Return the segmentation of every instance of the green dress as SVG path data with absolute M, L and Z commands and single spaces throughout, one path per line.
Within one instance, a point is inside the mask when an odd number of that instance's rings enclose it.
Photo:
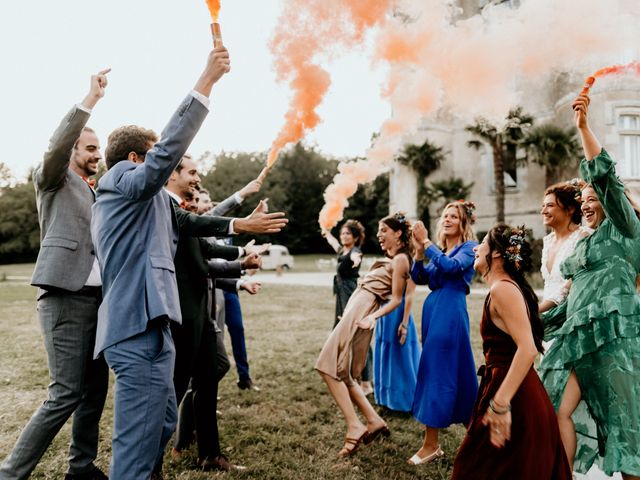
M 606 217 L 593 234 L 578 242 L 574 251 L 561 265 L 563 277 L 572 279 L 572 285 L 566 303 L 566 322 L 553 334 L 560 347 L 554 354 L 567 370 L 576 372 L 583 398 L 596 425 L 599 462 L 604 472 L 610 475 L 617 471 L 640 476 L 640 298 L 636 291 L 636 277 L 640 271 L 640 222 L 624 194 L 624 186 L 615 174 L 615 164 L 604 149 L 593 161 L 581 161 L 580 167 L 582 178 L 592 185 L 603 207 Z M 582 445 L 577 447 L 580 454 Z

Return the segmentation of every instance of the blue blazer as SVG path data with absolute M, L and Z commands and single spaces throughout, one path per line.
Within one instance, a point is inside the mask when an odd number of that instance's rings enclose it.
M 161 138 L 146 155 L 144 163 L 138 164 L 125 160 L 117 163 L 101 178 L 92 210 L 91 233 L 102 274 L 103 300 L 98 312 L 98 321 L 94 354 L 96 357 L 106 348 L 145 331 L 150 320 L 163 316 L 177 322 L 182 321 L 173 259 L 178 241 L 178 226 L 169 195 L 162 188 L 184 154 L 208 113 L 207 108 L 190 94 L 182 103 L 161 134 Z M 189 225 L 188 234 L 198 236 L 228 236 L 230 219 L 210 217 Z

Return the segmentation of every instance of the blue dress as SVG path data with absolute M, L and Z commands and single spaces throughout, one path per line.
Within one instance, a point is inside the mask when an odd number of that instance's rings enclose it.
M 374 371 L 374 391 L 377 404 L 382 405 L 393 410 L 407 412 L 411 411 L 416 384 L 418 367 L 421 349 L 413 316 L 409 315 L 405 345 L 400 344 L 397 332 L 404 315 L 405 301 L 403 296 L 401 305 L 387 315 L 379 318 L 376 327 L 373 359 Z
M 476 370 L 470 342 L 469 322 L 466 301 L 474 271 L 473 266 L 475 241 L 468 241 L 457 246 L 447 255 L 434 245 L 426 249 L 425 256 L 431 261 L 426 265 L 422 262 L 414 262 L 410 273 L 415 284 L 427 284 L 432 291 L 424 302 L 422 317 L 422 350 L 412 411 L 415 419 L 432 428 L 445 428 L 454 423 L 467 424 L 470 419 L 478 389 Z

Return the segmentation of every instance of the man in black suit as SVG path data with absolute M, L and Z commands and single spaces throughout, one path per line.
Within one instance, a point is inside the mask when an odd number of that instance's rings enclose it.
M 230 470 L 234 467 L 221 452 L 218 435 L 216 411 L 218 385 L 216 377 L 217 351 L 216 330 L 208 315 L 207 301 L 209 268 L 207 258 L 222 258 L 233 262 L 225 268 L 227 276 L 239 276 L 242 268 L 254 268 L 260 265 L 258 254 L 245 251 L 240 247 L 212 244 L 202 239 L 180 235 L 174 260 L 183 325 L 172 325 L 172 333 L 176 348 L 176 362 L 174 374 L 174 383 L 178 405 L 182 400 L 192 378 L 194 392 L 193 403 L 196 421 L 195 426 L 198 443 L 199 467 L 205 470 Z M 171 176 L 166 187 L 176 209 L 179 224 L 188 216 L 194 216 L 179 208 L 184 199 L 200 180 L 194 160 L 187 154 Z M 242 264 L 236 260 L 245 253 L 249 254 Z

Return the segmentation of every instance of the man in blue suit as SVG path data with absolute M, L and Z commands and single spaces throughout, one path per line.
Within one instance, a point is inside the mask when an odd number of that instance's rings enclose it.
M 169 321 L 182 322 L 173 258 L 178 240 L 178 224 L 169 196 L 162 188 L 184 154 L 208 113 L 208 98 L 214 85 L 230 68 L 229 54 L 223 46 L 211 51 L 204 70 L 193 89 L 174 114 L 157 142 L 153 132 L 136 126 L 121 127 L 110 135 L 106 155 L 108 171 L 101 179 L 93 212 L 91 231 L 102 273 L 104 299 L 98 313 L 95 356 L 103 355 L 116 377 L 114 424 L 110 478 L 121 480 L 139 480 L 160 477 L 162 453 L 176 425 L 176 400 L 172 381 L 175 355 L 175 350 L 169 326 Z M 283 213 L 271 214 L 256 212 L 246 218 L 230 219 L 192 215 L 181 221 L 180 233 L 196 236 L 227 236 L 234 233 L 270 233 L 279 231 L 286 223 Z

